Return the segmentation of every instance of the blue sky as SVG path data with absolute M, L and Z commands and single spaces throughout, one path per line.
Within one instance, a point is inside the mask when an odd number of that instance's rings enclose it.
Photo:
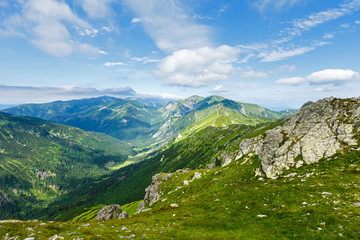
M 331 96 L 342 97 L 358 97 L 360 90 L 360 30 L 360 0 L 231 0 L 225 1 L 203 0 L 0 0 L 0 104 L 11 104 L 65 100 L 106 95 L 121 97 L 135 96 L 142 97 L 184 98 L 193 95 L 219 95 L 243 102 L 256 103 L 272 109 L 298 108 L 305 102 Z

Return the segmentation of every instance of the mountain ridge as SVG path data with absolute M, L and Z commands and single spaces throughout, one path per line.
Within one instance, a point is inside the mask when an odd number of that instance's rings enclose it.
M 105 133 L 124 141 L 127 141 L 139 147 L 145 147 L 151 145 L 159 146 L 169 141 L 178 132 L 182 130 L 189 125 L 202 120 L 197 118 L 193 112 L 198 112 L 207 110 L 207 114 L 201 114 L 205 118 L 217 111 L 212 106 L 221 106 L 231 112 L 239 120 L 235 123 L 241 123 L 241 119 L 254 117 L 254 124 L 291 115 L 295 112 L 275 112 L 254 104 L 247 104 L 234 101 L 218 96 L 202 97 L 195 95 L 185 99 L 170 102 L 161 107 L 156 108 L 152 105 L 148 106 L 133 99 L 119 99 L 111 97 L 103 97 L 87 99 L 57 102 L 42 104 L 34 104 L 20 105 L 3 111 L 17 115 L 24 115 L 44 118 L 44 119 L 81 128 L 87 131 L 95 131 Z M 232 124 L 230 119 L 222 121 L 225 126 Z M 218 120 L 214 119 L 208 123 L 210 124 Z M 251 124 L 251 121 L 245 121 L 246 124 Z M 219 123 L 217 127 L 223 127 Z

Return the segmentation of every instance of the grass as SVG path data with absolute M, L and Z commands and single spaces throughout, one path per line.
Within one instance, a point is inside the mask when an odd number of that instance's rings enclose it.
M 360 232 L 358 226 L 360 218 L 360 209 L 353 204 L 360 201 L 359 189 L 360 175 L 360 152 L 347 150 L 344 154 L 337 154 L 330 160 L 321 159 L 318 163 L 303 166 L 297 169 L 290 169 L 277 179 L 262 179 L 254 176 L 255 171 L 260 165 L 257 158 L 246 156 L 223 168 L 195 170 L 183 173 L 174 173 L 170 179 L 160 185 L 164 194 L 158 202 L 154 204 L 152 210 L 132 217 L 128 219 L 99 222 L 94 221 L 86 223 L 82 222 L 71 223 L 59 222 L 34 222 L 0 223 L 0 233 L 4 236 L 25 238 L 34 233 L 34 237 L 44 239 L 60 233 L 65 239 L 81 237 L 85 239 L 117 239 L 132 236 L 139 239 L 287 239 L 360 239 Z M 196 172 L 201 173 L 203 177 L 194 180 L 188 185 L 184 185 L 184 180 L 192 180 Z M 171 207 L 171 203 L 176 203 L 180 207 Z M 178 186 L 182 186 L 180 190 L 174 191 Z M 34 231 L 26 230 L 31 227 Z M 133 207 L 138 204 L 134 202 Z

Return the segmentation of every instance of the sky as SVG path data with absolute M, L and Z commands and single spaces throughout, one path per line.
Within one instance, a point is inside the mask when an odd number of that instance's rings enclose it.
M 300 107 L 303 103 L 331 96 L 344 98 L 360 96 L 360 0 L 153 0 L 0 0 L 0 104 L 40 103 L 58 100 L 67 100 L 101 96 L 179 99 L 195 95 L 205 96 L 218 95 L 242 102 L 255 103 L 274 110 Z

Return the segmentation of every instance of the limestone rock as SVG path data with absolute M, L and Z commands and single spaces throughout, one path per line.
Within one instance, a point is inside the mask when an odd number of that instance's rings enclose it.
M 96 217 L 96 220 L 107 220 L 120 219 L 127 218 L 129 217 L 127 213 L 122 211 L 121 206 L 117 204 L 113 204 L 113 205 L 106 206 L 102 208 L 101 208 Z
M 289 119 L 283 126 L 267 131 L 265 135 L 265 139 L 257 138 L 243 140 L 240 144 L 237 160 L 251 151 L 258 155 L 262 165 L 262 168 L 268 178 L 274 178 L 285 170 L 291 167 L 299 167 L 306 163 L 309 164 L 316 162 L 322 158 L 329 158 L 333 155 L 345 145 L 355 146 L 359 144 L 354 137 L 359 134 L 360 108 L 360 98 L 342 99 L 337 99 L 332 97 L 320 100 L 314 103 L 310 102 L 305 103 L 299 112 Z
M 167 180 L 168 179 L 172 176 L 172 173 L 170 173 L 165 175 L 163 174 L 157 174 L 152 177 L 152 184 L 145 189 L 146 194 L 145 192 L 144 202 L 149 206 L 153 205 L 153 204 L 159 200 L 162 195 L 162 193 L 159 188 L 160 183 Z
M 141 212 L 142 212 L 142 211 L 144 208 L 144 201 L 141 201 L 139 204 L 138 209 L 136 214 L 137 214 Z

